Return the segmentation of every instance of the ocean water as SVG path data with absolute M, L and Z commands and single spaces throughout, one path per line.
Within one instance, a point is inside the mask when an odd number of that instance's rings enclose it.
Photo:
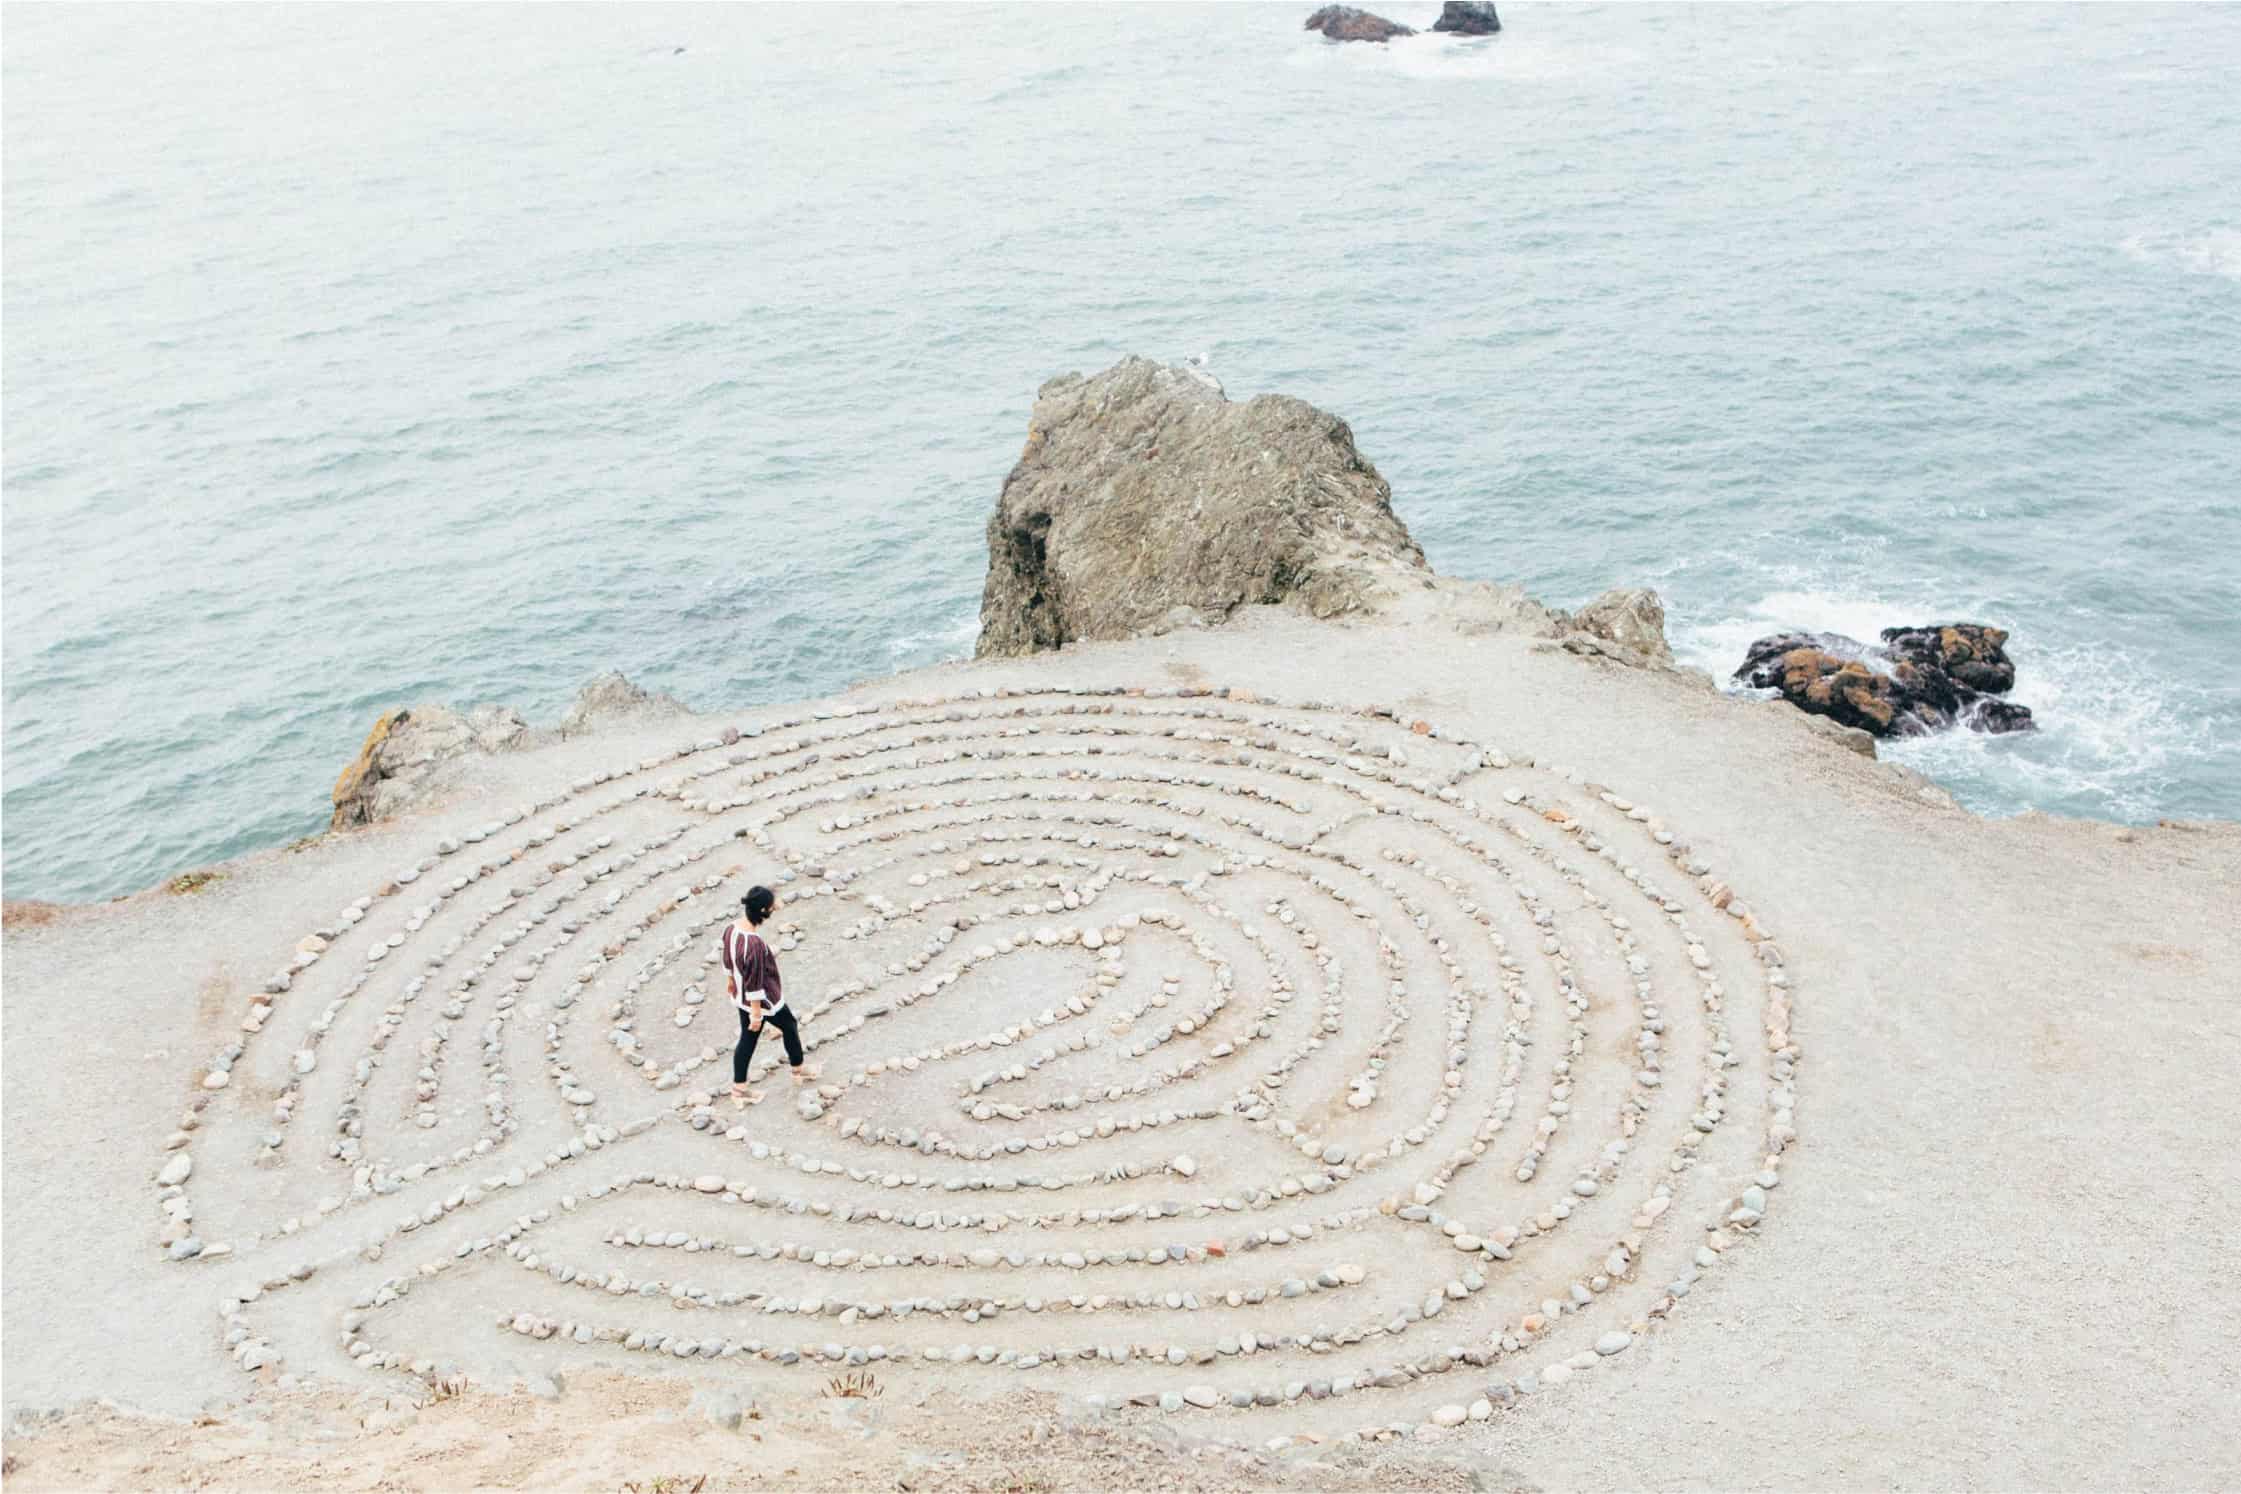
M 1234 397 L 1287 391 L 1343 415 L 1439 571 L 1514 580 L 1559 605 L 1623 582 L 1661 590 L 1681 654 L 1725 675 L 1759 632 L 1971 618 L 2010 627 L 2034 737 L 1948 737 L 1897 749 L 1977 808 L 2144 820 L 2241 812 L 2241 7 L 1505 6 L 1499 39 L 1340 47 L 1301 33 L 1299 4 L 964 7 L 10 7 L 0 16 L 4 229 L 0 489 L 6 896 L 97 897 L 319 828 L 329 787 L 379 708 L 421 698 L 503 701 L 550 721 L 587 676 L 612 667 L 709 709 L 796 696 L 970 651 L 989 513 L 1042 379 L 1123 356 L 1207 357 Z M 1382 8 L 1427 25 L 1435 5 Z

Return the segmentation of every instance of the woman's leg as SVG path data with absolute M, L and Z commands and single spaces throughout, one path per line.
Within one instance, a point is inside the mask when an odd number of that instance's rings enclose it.
M 804 1061 L 804 1051 L 795 1014 L 787 1007 L 772 1013 L 768 1019 L 778 1025 L 789 1065 L 800 1071 Z
M 740 1036 L 734 1052 L 733 1071 L 733 1083 L 735 1087 L 745 1085 L 751 1060 L 759 1039 L 759 1031 L 749 1025 L 748 1013 L 743 1009 L 737 1009 L 740 1023 Z

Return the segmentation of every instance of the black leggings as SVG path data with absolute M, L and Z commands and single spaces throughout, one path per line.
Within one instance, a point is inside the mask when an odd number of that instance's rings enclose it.
M 776 1025 L 781 1034 L 788 1062 L 791 1066 L 800 1067 L 805 1059 L 796 1017 L 789 1006 L 765 1013 L 765 1025 Z M 748 1013 L 743 1009 L 738 1009 L 741 1029 L 740 1037 L 734 1053 L 733 1070 L 735 1084 L 745 1084 L 750 1063 L 760 1034 L 749 1027 Z

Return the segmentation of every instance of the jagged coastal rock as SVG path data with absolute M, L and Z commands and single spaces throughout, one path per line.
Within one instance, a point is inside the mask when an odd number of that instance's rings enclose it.
M 1200 371 L 1132 356 L 1092 378 L 1071 374 L 1048 381 L 1038 393 L 1024 453 L 1005 481 L 987 531 L 989 556 L 976 657 L 1029 654 L 1080 640 L 1111 639 L 1222 620 L 1241 605 L 1284 602 L 1320 618 L 1373 609 L 1400 588 L 1428 586 L 1432 577 L 1422 553 L 1391 506 L 1391 488 L 1357 449 L 1346 422 L 1294 398 L 1272 394 L 1232 403 L 1217 382 Z
M 689 709 L 684 703 L 665 693 L 650 692 L 636 685 L 620 672 L 610 671 L 594 678 L 581 687 L 575 700 L 558 725 L 559 736 L 567 738 L 623 718 L 640 715 L 679 714 Z
M 1345 422 L 1298 400 L 1272 394 L 1236 403 L 1202 370 L 1132 357 L 1097 376 L 1053 379 L 1039 392 L 1026 450 L 1005 483 L 988 527 L 989 560 L 977 657 L 1003 656 L 1220 623 L 1244 605 L 1286 604 L 1320 618 L 1360 614 L 1447 627 L 1467 636 L 1506 632 L 1549 639 L 1550 645 L 1640 668 L 1672 667 L 1661 599 L 1647 588 L 1614 588 L 1572 613 L 1548 609 L 1513 586 L 1435 576 L 1392 506 L 1390 488 L 1356 447 Z
M 330 830 L 379 822 L 433 799 L 452 778 L 451 769 L 473 759 L 540 745 L 549 737 L 567 738 L 633 716 L 684 712 L 687 708 L 673 697 L 644 690 L 619 673 L 609 672 L 587 682 L 553 732 L 534 732 L 512 706 L 480 703 L 464 711 L 433 703 L 389 709 L 378 717 L 356 757 L 333 786 Z
M 1439 18 L 1430 29 L 1434 32 L 1470 36 L 1497 34 L 1502 28 L 1494 6 L 1489 0 L 1446 0 Z
M 1615 588 L 1605 592 L 1574 613 L 1555 615 L 1558 628 L 1578 638 L 1599 640 L 1632 656 L 1621 661 L 1669 665 L 1673 659 L 1665 632 L 1665 610 L 1657 592 L 1643 588 Z M 1611 646 L 1593 650 L 1611 656 Z
M 1755 687 L 1773 689 L 1800 709 L 1879 736 L 1917 736 L 1960 725 L 1993 734 L 2029 730 L 2035 726 L 2029 708 L 1997 697 L 2014 684 L 2014 667 L 2004 650 L 2007 632 L 1978 624 L 1954 623 L 1884 629 L 1880 650 L 1841 635 L 1802 633 L 1776 635 L 1754 641 L 1734 677 Z
M 397 813 L 420 798 L 438 766 L 467 756 L 499 752 L 518 744 L 529 728 L 511 707 L 487 704 L 474 706 L 464 714 L 448 706 L 430 704 L 385 711 L 375 722 L 355 760 L 342 772 L 333 789 L 330 829 L 372 823 Z
M 1329 39 L 1342 42 L 1355 41 L 1380 42 L 1416 34 L 1412 28 L 1347 5 L 1328 5 L 1317 10 L 1306 20 L 1304 29 L 1319 31 Z
M 2000 694 L 2014 687 L 2016 668 L 2003 647 L 2009 635 L 2005 630 L 1975 624 L 1957 623 L 1887 628 L 1880 631 L 1885 653 L 1901 661 L 1940 669 L 1959 684 L 1981 693 Z

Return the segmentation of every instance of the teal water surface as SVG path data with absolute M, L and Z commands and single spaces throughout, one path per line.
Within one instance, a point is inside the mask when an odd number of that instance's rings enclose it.
M 1559 605 L 1629 581 L 1663 591 L 1682 655 L 1724 673 L 1759 632 L 1970 617 L 2010 627 L 2034 737 L 1951 737 L 1898 749 L 1979 809 L 2123 818 L 2241 815 L 2241 189 L 2241 8 L 1504 5 L 1501 37 L 1342 48 L 1301 33 L 1298 6 L 8 8 L 4 13 L 4 871 L 7 896 L 99 897 L 319 827 L 330 782 L 380 707 L 416 699 L 501 700 L 550 721 L 586 676 L 613 667 L 708 709 L 799 696 L 970 650 L 988 515 L 1042 379 L 1135 353 L 1206 357 L 1234 397 L 1282 390 L 1344 415 L 1438 570 L 1514 580 Z M 1383 8 L 1422 26 L 1434 5 Z

